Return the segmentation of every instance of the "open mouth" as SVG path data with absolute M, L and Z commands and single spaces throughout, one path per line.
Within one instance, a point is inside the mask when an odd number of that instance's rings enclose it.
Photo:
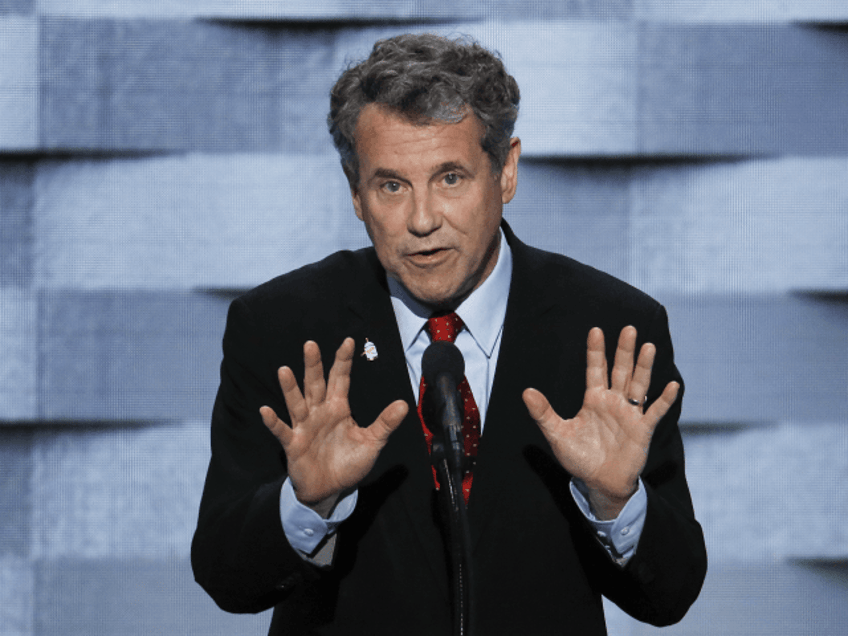
M 412 261 L 422 266 L 429 266 L 437 264 L 441 262 L 444 255 L 448 252 L 447 248 L 436 248 L 432 249 L 418 251 L 411 254 L 410 257 Z

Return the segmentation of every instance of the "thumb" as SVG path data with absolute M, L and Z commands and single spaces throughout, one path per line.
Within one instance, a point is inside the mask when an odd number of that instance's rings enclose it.
M 544 428 L 555 423 L 559 418 L 544 395 L 539 391 L 532 388 L 528 388 L 523 392 L 522 397 L 530 415 L 537 423 L 540 427 Z
M 384 409 L 375 421 L 366 429 L 373 434 L 375 439 L 382 444 L 386 444 L 385 443 L 392 432 L 397 429 L 408 413 L 409 407 L 405 401 L 401 400 L 396 400 Z
M 290 442 L 293 435 L 293 431 L 286 423 L 279 419 L 274 410 L 267 406 L 261 406 L 260 411 L 261 417 L 265 425 L 284 447 Z

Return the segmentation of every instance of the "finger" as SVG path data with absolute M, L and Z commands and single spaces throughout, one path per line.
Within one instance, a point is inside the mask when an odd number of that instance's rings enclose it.
M 645 414 L 644 418 L 649 424 L 652 430 L 663 416 L 666 414 L 677 398 L 680 386 L 677 382 L 670 382 L 665 388 L 663 392 L 660 396 L 651 406 Z
M 641 349 L 626 397 L 630 399 L 634 399 L 642 403 L 646 396 L 650 385 L 652 370 L 652 366 L 655 358 L 656 350 L 655 346 L 651 343 L 645 343 Z
M 283 396 L 294 428 L 300 422 L 305 420 L 308 416 L 309 409 L 298 386 L 293 372 L 289 367 L 283 366 L 278 371 L 278 377 Z
M 637 331 L 633 326 L 626 326 L 621 332 L 619 337 L 618 344 L 615 355 L 613 368 L 611 376 L 611 389 L 627 397 L 631 397 L 627 393 L 634 370 L 634 357 Z M 635 399 L 641 399 L 642 395 Z
M 313 406 L 324 401 L 326 391 L 326 387 L 319 346 L 315 342 L 310 340 L 305 343 L 303 348 L 304 354 L 304 396 L 308 406 Z
M 260 407 L 260 414 L 265 425 L 285 448 L 291 440 L 293 435 L 291 428 L 284 422 L 278 418 L 274 410 L 267 406 Z
M 329 375 L 327 395 L 330 397 L 339 397 L 346 398 L 348 394 L 350 382 L 350 374 L 352 365 L 354 350 L 354 342 L 353 338 L 347 337 L 337 351 L 335 359 Z
M 599 328 L 595 327 L 590 330 L 587 341 L 587 366 L 586 379 L 587 389 L 594 388 L 600 388 L 604 389 L 608 388 L 607 373 L 607 364 L 605 352 L 605 345 L 603 331 Z
M 533 388 L 528 388 L 523 392 L 522 397 L 530 415 L 544 431 L 546 429 L 556 424 L 560 419 L 545 396 L 539 391 Z
M 409 410 L 408 404 L 402 400 L 396 400 L 384 409 L 378 417 L 366 430 L 373 435 L 374 439 L 382 445 L 385 444 L 392 432 L 398 428 L 406 416 Z

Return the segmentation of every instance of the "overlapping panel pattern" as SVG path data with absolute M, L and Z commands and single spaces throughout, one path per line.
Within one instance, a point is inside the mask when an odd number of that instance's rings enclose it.
M 651 293 L 667 306 L 679 364 L 687 384 L 682 424 L 692 496 L 707 536 L 711 565 L 702 599 L 668 635 L 840 633 L 847 619 L 848 403 L 848 7 L 843 1 L 547 0 L 480 2 L 232 1 L 13 0 L 0 3 L 0 633 L 21 636 L 84 634 L 263 634 L 269 617 L 230 616 L 219 610 L 192 581 L 187 555 L 208 456 L 208 421 L 216 386 L 226 306 L 236 293 L 333 252 L 368 245 L 326 129 L 327 93 L 340 70 L 366 55 L 376 39 L 406 31 L 468 34 L 500 52 L 522 88 L 522 107 L 516 131 L 523 146 L 518 193 L 504 214 L 521 239 L 601 268 Z M 621 636 L 654 633 L 609 608 L 610 633 Z

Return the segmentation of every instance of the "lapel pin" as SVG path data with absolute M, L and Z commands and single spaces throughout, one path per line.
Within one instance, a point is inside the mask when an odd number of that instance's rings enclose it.
M 377 350 L 375 345 L 366 338 L 364 349 L 363 353 L 360 355 L 365 355 L 368 361 L 372 361 L 377 359 L 378 355 Z

